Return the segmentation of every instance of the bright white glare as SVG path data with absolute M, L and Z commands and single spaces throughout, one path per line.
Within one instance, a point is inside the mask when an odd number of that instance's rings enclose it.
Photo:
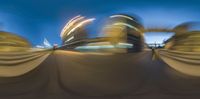
M 110 18 L 121 17 L 127 18 L 128 19 L 133 20 L 133 18 L 123 15 L 112 15 L 114 16 L 110 16 Z
M 81 18 L 78 18 L 69 24 L 68 27 L 63 31 L 65 31 L 74 25 L 76 25 L 74 24 L 84 19 L 84 17 L 79 17 Z M 71 33 L 66 34 L 69 35 Z
M 119 45 L 121 45 L 133 47 L 133 44 L 127 43 L 119 43 Z
M 71 37 L 64 42 L 68 42 L 72 40 L 73 38 L 74 40 L 74 36 Z
M 60 36 L 62 37 L 67 33 L 68 33 L 67 36 L 68 34 L 69 36 L 69 32 L 66 32 L 69 28 L 70 30 L 70 26 L 71 27 L 76 23 L 84 19 L 84 17 L 77 17 L 76 19 L 72 20 L 71 21 L 67 23 L 67 26 L 66 24 L 62 31 Z
M 78 28 L 90 23 L 96 19 L 94 18 L 90 18 L 92 19 L 88 19 L 81 22 L 69 31 L 67 35 L 71 34 L 73 32 Z
M 114 45 L 102 45 L 100 46 L 80 46 L 75 48 L 76 50 L 83 49 L 95 49 L 93 50 L 98 49 L 106 49 L 115 48 Z
M 80 17 L 80 15 L 77 16 L 68 21 L 62 30 L 61 34 L 60 35 L 61 38 L 64 34 L 70 23 L 76 19 Z
M 68 22 L 63 29 L 61 33 L 60 37 L 63 37 L 66 33 L 67 30 L 71 28 L 69 27 L 71 27 L 76 23 L 84 19 L 84 17 L 77 16 L 75 17 Z M 66 35 L 69 35 L 69 33 L 67 31 L 68 34 Z
M 85 49 L 97 50 L 98 49 L 106 49 L 119 48 L 132 48 L 133 46 L 133 44 L 125 43 L 119 43 L 116 45 L 98 45 L 84 46 L 80 46 L 75 48 L 76 50 Z
M 66 25 L 67 26 L 76 19 L 82 17 L 79 15 L 75 17 L 68 21 Z

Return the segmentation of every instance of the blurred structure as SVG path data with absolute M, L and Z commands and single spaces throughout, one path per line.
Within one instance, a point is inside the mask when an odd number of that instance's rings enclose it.
M 3 77 L 15 77 L 23 75 L 32 71 L 38 67 L 50 54 L 51 50 L 47 50 L 43 49 L 32 48 L 31 44 L 25 39 L 24 38 L 11 33 L 7 32 L 0 31 L 0 78 Z
M 23 51 L 27 49 L 31 48 L 31 44 L 25 39 L 24 38 L 11 33 L 7 32 L 0 31 L 0 49 L 1 53 L 3 51 L 8 51 L 6 52 L 13 51 Z
M 110 16 L 106 23 L 101 32 L 97 38 L 92 38 L 83 40 L 81 46 L 78 46 L 74 49 L 82 51 L 94 51 L 111 52 L 117 53 L 126 52 L 135 52 L 140 51 L 142 50 L 144 45 L 143 34 L 144 28 L 140 22 L 139 20 L 134 17 L 129 16 L 124 14 L 117 14 L 119 15 L 114 15 Z
M 143 42 L 144 44 L 143 36 L 143 32 L 144 28 L 140 22 L 136 18 L 123 14 L 117 14 L 119 15 L 114 15 L 110 16 L 110 17 L 107 23 L 103 29 L 103 37 L 108 37 L 111 44 L 115 46 L 119 44 L 126 45 L 130 46 L 128 48 L 129 53 L 130 52 L 141 51 L 143 48 Z
M 73 18 L 66 24 L 61 33 L 60 36 L 62 40 L 63 44 L 66 47 L 78 46 L 80 44 L 77 44 L 83 40 L 88 38 L 87 35 L 87 33 L 85 29 L 85 26 L 89 24 L 96 19 L 92 18 L 88 19 L 85 19 L 85 17 L 83 17 L 79 15 L 80 16 L 77 16 Z
M 195 26 L 200 25 L 200 23 L 194 22 L 187 22 L 189 23 L 184 23 L 174 28 L 175 35 L 171 38 L 169 39 L 165 42 L 166 44 L 165 48 L 168 49 L 180 51 L 191 52 L 200 52 L 200 31 L 198 30 L 193 29 L 193 27 L 197 27 Z
M 187 75 L 193 76 L 200 77 L 200 61 L 199 63 L 200 57 L 199 58 L 200 52 L 200 30 L 199 32 L 200 26 L 199 28 L 200 24 L 197 22 L 189 22 L 176 26 L 173 30 L 175 33 L 176 34 L 165 42 L 165 49 L 161 50 L 158 50 L 159 55 L 161 59 L 165 62 L 172 68 L 177 71 Z

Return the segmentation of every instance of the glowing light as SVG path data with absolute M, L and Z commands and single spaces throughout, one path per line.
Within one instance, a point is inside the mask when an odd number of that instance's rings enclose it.
M 79 15 L 75 17 L 70 20 L 65 26 L 62 31 L 60 35 L 61 38 L 64 38 L 64 35 L 66 37 L 67 36 L 74 32 L 75 30 L 85 25 L 90 23 L 91 22 L 95 20 L 94 18 L 84 20 L 85 17 L 83 17 Z
M 114 16 L 110 16 L 110 18 L 121 17 L 126 18 L 131 20 L 135 20 L 134 19 L 128 16 L 122 15 L 112 15 Z
M 119 45 L 122 45 L 129 46 L 133 47 L 133 44 L 127 43 L 119 43 Z
M 68 32 L 66 32 L 69 28 L 70 30 L 70 26 L 71 27 L 76 23 L 84 19 L 84 17 L 78 16 L 75 17 L 68 22 L 63 29 L 61 33 L 60 37 L 62 37 Z M 67 35 L 69 35 L 68 33 Z
M 88 19 L 81 22 L 69 31 L 67 35 L 71 34 L 73 32 L 78 28 L 90 23 L 96 19 L 94 18 L 90 18 L 92 19 Z
M 79 15 L 75 17 L 70 20 L 69 19 L 69 23 L 68 21 L 66 25 L 68 25 L 76 19 L 82 16 Z
M 118 43 L 117 45 L 113 45 L 109 44 L 109 42 L 104 42 L 104 44 L 108 44 L 110 45 L 93 45 L 81 46 L 74 48 L 78 50 L 85 49 L 89 49 L 93 50 L 100 49 L 108 49 L 121 48 L 132 48 L 133 46 L 133 44 L 125 43 Z M 102 43 L 101 42 L 101 44 L 102 44 Z
M 80 17 L 80 15 L 77 16 L 68 21 L 64 27 L 62 31 L 66 30 L 66 29 L 71 22 Z M 61 34 L 62 36 L 64 32 L 62 32 Z
M 112 45 L 103 45 L 99 46 L 80 46 L 75 48 L 76 50 L 83 49 L 105 49 L 116 48 Z
M 74 36 L 71 37 L 64 42 L 68 42 L 72 40 L 73 38 L 74 40 Z

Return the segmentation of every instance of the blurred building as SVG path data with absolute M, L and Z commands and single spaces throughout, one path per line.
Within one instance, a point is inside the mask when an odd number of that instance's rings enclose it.
M 198 30 L 190 30 L 191 27 L 194 27 L 194 24 L 190 23 L 186 23 L 182 24 L 174 28 L 175 34 L 174 36 L 166 41 L 165 48 L 168 49 L 180 51 L 193 52 L 200 52 L 200 31 Z
M 31 44 L 25 39 L 24 38 L 8 32 L 0 31 L 0 51 L 22 51 L 28 48 L 31 48 Z
M 62 41 L 63 45 L 68 44 L 70 44 L 74 42 L 83 40 L 88 38 L 88 35 L 85 29 L 86 28 L 81 27 L 79 28 L 71 33 L 72 34 L 66 35 L 68 36 L 63 37 Z
M 77 16 L 73 18 L 65 25 L 66 26 L 62 29 L 61 36 L 60 34 L 62 41 L 63 44 L 62 45 L 70 47 L 74 46 L 78 46 L 75 44 L 77 44 L 83 40 L 87 39 L 88 37 L 88 35 L 86 31 L 85 26 L 90 23 L 94 20 L 94 18 L 88 19 L 84 19 L 86 18 L 81 16 Z
M 103 30 L 103 36 L 105 37 L 109 37 L 110 39 L 111 44 L 116 45 L 120 43 L 122 43 L 128 45 L 132 45 L 131 49 L 129 46 L 128 51 L 141 51 L 143 48 L 144 39 L 143 38 L 143 32 L 144 28 L 140 22 L 137 18 L 133 17 L 123 14 L 117 14 L 119 15 L 114 15 L 110 16 L 110 18 L 107 23 Z
M 136 17 L 132 17 L 127 15 L 121 14 L 117 14 L 119 15 L 114 15 L 110 16 L 108 20 L 103 28 L 102 34 L 99 37 L 95 38 L 89 38 L 87 37 L 87 33 L 85 29 L 85 26 L 90 23 L 95 19 L 93 18 L 89 19 L 85 19 L 84 17 L 79 16 L 75 17 L 68 22 L 63 29 L 61 33 L 61 37 L 63 42 L 63 47 L 60 48 L 65 49 L 72 49 L 77 47 L 81 49 L 84 48 L 82 49 L 88 48 L 89 50 L 92 49 L 98 49 L 96 50 L 103 49 L 110 49 L 119 50 L 119 49 L 131 51 L 141 51 L 143 48 L 144 44 L 143 34 L 144 28 L 140 22 Z

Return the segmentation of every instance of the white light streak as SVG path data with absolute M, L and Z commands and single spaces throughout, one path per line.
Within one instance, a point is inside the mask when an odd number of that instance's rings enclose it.
M 84 18 L 85 17 L 77 16 L 75 17 L 68 22 L 63 29 L 60 35 L 60 37 L 62 37 L 68 32 L 66 32 L 69 28 L 70 30 L 70 26 L 71 27 L 76 23 L 79 21 L 83 20 Z
M 74 40 L 74 36 L 71 37 L 64 42 L 68 42 L 72 40 L 73 38 Z
M 121 17 L 126 18 L 131 20 L 135 20 L 133 18 L 123 15 L 112 15 L 114 16 L 110 16 L 110 18 Z
M 81 22 L 69 31 L 67 35 L 71 34 L 73 32 L 78 28 L 90 23 L 96 19 L 94 18 L 90 18 L 92 19 L 88 19 Z

